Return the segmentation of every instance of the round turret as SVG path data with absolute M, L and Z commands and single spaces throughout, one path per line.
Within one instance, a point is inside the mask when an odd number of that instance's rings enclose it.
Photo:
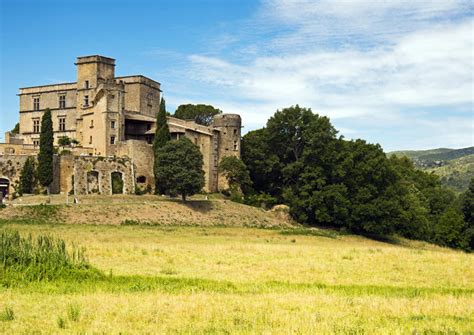
M 216 163 L 220 162 L 224 156 L 234 156 L 240 158 L 241 128 L 241 117 L 237 114 L 219 114 L 214 116 L 212 125 L 214 129 L 218 131 L 216 145 L 215 147 Z M 218 189 L 223 190 L 229 188 L 228 183 L 225 177 L 219 174 L 218 177 Z M 217 169 L 217 163 L 215 168 Z
M 214 116 L 213 121 L 213 126 L 216 127 L 235 127 L 240 129 L 241 125 L 241 119 L 240 115 L 236 114 L 218 114 Z

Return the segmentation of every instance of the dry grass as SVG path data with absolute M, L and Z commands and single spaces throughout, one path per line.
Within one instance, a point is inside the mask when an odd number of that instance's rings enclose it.
M 154 196 L 101 196 L 84 196 L 79 198 L 80 204 L 67 206 L 63 195 L 52 196 L 52 202 L 57 210 L 57 214 L 53 219 L 66 223 L 81 224 L 105 224 L 118 225 L 129 222 L 140 224 L 151 225 L 222 226 L 269 227 L 288 227 L 294 225 L 287 220 L 282 220 L 279 214 L 225 200 L 205 201 L 202 195 L 195 196 L 185 203 L 175 200 Z M 32 209 L 39 206 L 21 206 L 28 204 L 44 203 L 45 197 L 41 196 L 31 196 L 15 200 L 15 207 L 9 207 L 2 210 L 2 217 L 13 219 L 29 219 L 32 215 Z
M 59 333 L 58 318 L 64 319 L 66 332 L 223 334 L 227 333 L 303 334 L 326 333 L 355 334 L 468 333 L 474 329 L 474 255 L 407 241 L 403 246 L 384 243 L 350 235 L 332 237 L 281 234 L 281 230 L 212 227 L 71 225 L 29 225 L 7 224 L 11 228 L 34 234 L 54 233 L 68 241 L 87 247 L 87 255 L 92 265 L 118 278 L 116 283 L 49 283 L 0 289 L 0 310 L 7 306 L 14 311 L 15 320 L 0 323 L 0 333 L 29 333 L 34 330 L 47 333 Z M 80 311 L 79 321 L 72 322 L 67 318 L 69 306 L 76 306 Z

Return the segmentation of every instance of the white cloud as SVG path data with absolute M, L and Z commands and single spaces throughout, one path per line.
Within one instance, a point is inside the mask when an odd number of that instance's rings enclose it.
M 211 103 L 228 112 L 241 114 L 248 130 L 263 126 L 267 119 L 278 109 L 296 104 L 312 108 L 314 112 L 328 116 L 351 136 L 367 138 L 371 141 L 381 142 L 387 149 L 474 145 L 472 118 L 474 99 L 474 58 L 472 6 L 467 2 L 454 0 L 442 1 L 299 1 L 279 0 L 265 2 L 258 15 L 245 25 L 248 31 L 238 38 L 225 34 L 222 41 L 235 42 L 252 57 L 241 58 L 239 53 L 219 53 L 213 56 L 198 54 L 189 56 L 185 77 L 207 94 L 204 102 Z

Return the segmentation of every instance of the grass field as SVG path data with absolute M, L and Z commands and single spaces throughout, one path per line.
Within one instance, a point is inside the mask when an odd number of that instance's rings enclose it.
M 0 219 L 0 229 L 14 229 L 23 234 L 53 234 L 62 238 L 70 245 L 84 246 L 90 263 L 106 275 L 101 279 L 61 280 L 20 283 L 0 289 L 0 333 L 178 333 L 201 334 L 305 334 L 326 333 L 349 334 L 469 334 L 474 332 L 474 256 L 422 243 L 402 240 L 397 243 L 385 243 L 351 235 L 340 235 L 331 231 L 282 226 L 269 229 L 243 227 L 156 225 L 76 225 L 45 222 L 38 224 L 10 217 Z

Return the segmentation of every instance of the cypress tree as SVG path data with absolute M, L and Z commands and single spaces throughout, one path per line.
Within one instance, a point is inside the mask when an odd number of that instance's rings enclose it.
M 50 185 L 53 180 L 53 155 L 54 151 L 53 142 L 54 140 L 53 135 L 53 131 L 51 113 L 49 109 L 46 109 L 43 115 L 41 122 L 40 145 L 40 150 L 38 156 L 38 178 L 41 185 L 47 188 L 48 195 L 50 192 Z
M 164 146 L 167 142 L 171 140 L 171 137 L 167 121 L 167 115 L 166 110 L 165 101 L 162 97 L 159 111 L 157 115 L 156 127 L 155 136 L 153 144 L 154 160 L 155 193 L 160 194 L 164 191 L 159 185 L 157 172 L 158 168 L 157 163 L 158 165 L 157 154 L 159 149 Z
M 156 127 L 155 136 L 153 144 L 154 149 L 155 153 L 157 149 L 165 145 L 171 138 L 167 121 L 165 101 L 162 97 L 159 111 L 157 115 Z
M 28 157 L 23 166 L 20 176 L 19 190 L 19 194 L 22 195 L 25 193 L 29 194 L 33 192 L 35 184 L 35 163 L 33 157 Z

